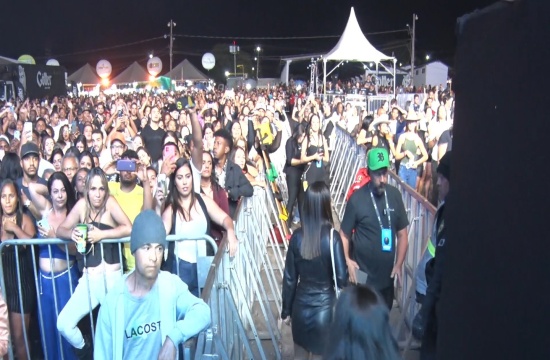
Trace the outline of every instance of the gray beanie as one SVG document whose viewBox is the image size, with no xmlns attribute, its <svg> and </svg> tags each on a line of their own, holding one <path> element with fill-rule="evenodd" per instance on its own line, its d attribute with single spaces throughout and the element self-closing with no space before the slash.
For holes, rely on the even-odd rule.
<svg viewBox="0 0 550 360">
<path fill-rule="evenodd" d="M 161 218 L 152 210 L 144 210 L 135 219 L 132 227 L 130 245 L 131 253 L 134 254 L 136 250 L 146 244 L 150 244 L 157 243 L 164 246 L 165 250 L 168 246 L 168 243 L 166 239 L 166 231 Z"/>
</svg>

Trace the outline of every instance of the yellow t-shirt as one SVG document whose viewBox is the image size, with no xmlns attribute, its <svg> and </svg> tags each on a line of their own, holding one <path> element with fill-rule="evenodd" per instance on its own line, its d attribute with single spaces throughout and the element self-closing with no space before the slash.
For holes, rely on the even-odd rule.
<svg viewBox="0 0 550 360">
<path fill-rule="evenodd" d="M 125 213 L 128 217 L 132 224 L 139 213 L 140 213 L 143 206 L 143 187 L 137 186 L 129 193 L 125 192 L 120 189 L 120 183 L 114 182 L 109 182 L 108 184 L 110 193 L 117 201 Z M 129 243 L 125 243 L 123 250 L 123 254 L 126 260 L 127 266 L 129 271 L 135 269 L 135 259 L 131 252 Z"/>
</svg>

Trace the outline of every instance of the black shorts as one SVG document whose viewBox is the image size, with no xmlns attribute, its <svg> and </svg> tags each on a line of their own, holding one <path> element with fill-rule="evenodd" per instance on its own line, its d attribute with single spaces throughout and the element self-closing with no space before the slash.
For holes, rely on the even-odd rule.
<svg viewBox="0 0 550 360">
<path fill-rule="evenodd" d="M 35 281 L 32 260 L 30 257 L 30 253 L 20 247 L 16 261 L 15 247 L 11 246 L 4 248 L 2 253 L 3 273 L 6 289 L 6 302 L 9 312 L 13 312 L 23 314 L 28 314 L 34 309 L 36 302 Z M 17 261 L 19 266 L 19 271 L 17 271 Z"/>
</svg>

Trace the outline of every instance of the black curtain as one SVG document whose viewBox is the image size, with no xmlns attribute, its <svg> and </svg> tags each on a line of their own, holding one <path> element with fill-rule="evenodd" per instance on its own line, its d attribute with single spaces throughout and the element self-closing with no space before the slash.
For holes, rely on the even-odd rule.
<svg viewBox="0 0 550 360">
<path fill-rule="evenodd" d="M 550 1 L 525 0 L 512 2 L 501 2 L 484 10 L 459 19 L 457 28 L 458 44 L 456 59 L 456 76 L 453 82 L 456 98 L 451 189 L 446 208 L 446 225 L 448 229 L 448 253 L 440 300 L 438 328 L 438 359 L 550 359 L 550 235 L 546 227 L 550 222 L 550 182 L 547 175 L 550 171 L 550 98 L 548 71 L 550 63 Z"/>
</svg>

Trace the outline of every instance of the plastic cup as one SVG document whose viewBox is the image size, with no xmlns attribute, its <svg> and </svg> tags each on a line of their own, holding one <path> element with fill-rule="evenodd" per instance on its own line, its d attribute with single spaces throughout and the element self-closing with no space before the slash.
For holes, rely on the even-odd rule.
<svg viewBox="0 0 550 360">
<path fill-rule="evenodd" d="M 77 251 L 80 253 L 85 253 L 86 251 L 86 245 L 88 229 L 88 225 L 86 224 L 78 224 L 75 228 L 81 233 L 80 239 L 77 243 Z"/>
</svg>

